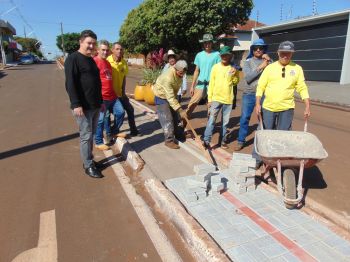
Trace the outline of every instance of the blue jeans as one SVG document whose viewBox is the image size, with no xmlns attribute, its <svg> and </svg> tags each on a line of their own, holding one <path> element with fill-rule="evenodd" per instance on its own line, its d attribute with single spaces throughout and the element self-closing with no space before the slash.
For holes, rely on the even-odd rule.
<svg viewBox="0 0 350 262">
<path fill-rule="evenodd" d="M 107 110 L 113 113 L 114 117 L 114 121 L 113 130 L 111 130 L 111 135 L 114 135 L 118 133 L 121 126 L 122 126 L 125 114 L 124 109 L 119 99 L 115 99 L 117 100 L 110 101 L 104 100 L 103 102 L 105 106 L 105 110 L 104 112 L 100 112 L 96 131 L 95 138 L 95 144 L 98 145 L 103 144 L 103 132 L 106 112 Z M 109 118 L 108 121 L 109 123 Z"/>
<path fill-rule="evenodd" d="M 78 125 L 79 129 L 80 141 L 80 150 L 81 158 L 83 162 L 84 168 L 88 168 L 93 165 L 93 157 L 92 153 L 93 145 L 93 136 L 96 130 L 96 127 L 100 109 L 90 109 L 88 110 L 84 110 L 84 115 L 82 116 L 74 116 Z"/>
<path fill-rule="evenodd" d="M 272 112 L 263 108 L 262 110 L 263 116 L 263 121 L 264 127 L 265 129 L 284 130 L 291 130 L 294 113 L 294 109 L 285 110 L 285 111 L 276 112 Z"/>
<path fill-rule="evenodd" d="M 214 101 L 211 103 L 210 114 L 206 128 L 204 134 L 204 140 L 205 142 L 210 143 L 215 125 L 216 120 L 219 112 L 222 107 L 222 126 L 220 138 L 224 140 L 226 135 L 227 130 L 227 126 L 229 122 L 232 108 L 232 104 L 224 104 L 217 102 Z M 221 142 L 225 142 L 227 141 L 223 141 Z"/>
<path fill-rule="evenodd" d="M 256 98 L 255 93 L 253 94 L 243 94 L 242 97 L 241 118 L 240 116 L 240 127 L 237 142 L 242 144 L 245 143 L 245 140 L 248 134 L 249 122 L 256 103 Z"/>
</svg>

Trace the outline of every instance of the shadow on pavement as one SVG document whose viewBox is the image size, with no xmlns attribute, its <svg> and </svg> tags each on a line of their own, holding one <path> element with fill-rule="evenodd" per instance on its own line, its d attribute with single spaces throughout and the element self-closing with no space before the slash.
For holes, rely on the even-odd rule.
<svg viewBox="0 0 350 262">
<path fill-rule="evenodd" d="M 63 142 L 73 139 L 74 139 L 79 137 L 79 133 L 74 133 L 72 134 L 52 139 L 37 143 L 29 145 L 14 149 L 3 152 L 0 153 L 0 160 L 3 159 L 17 155 L 25 153 L 42 148 Z"/>
<path fill-rule="evenodd" d="M 119 163 L 123 161 L 123 156 L 119 153 L 115 155 L 113 155 L 111 156 L 103 159 L 97 162 L 96 162 L 99 167 L 98 169 L 101 171 L 102 171 L 109 167 L 110 166 L 115 165 L 113 164 Z"/>
<path fill-rule="evenodd" d="M 6 76 L 7 75 L 4 71 L 0 70 L 0 79 Z"/>
<path fill-rule="evenodd" d="M 303 187 L 310 189 L 323 189 L 327 188 L 327 184 L 323 177 L 322 173 L 318 167 L 317 166 L 313 166 L 313 167 L 306 169 L 305 168 L 303 182 Z"/>
</svg>

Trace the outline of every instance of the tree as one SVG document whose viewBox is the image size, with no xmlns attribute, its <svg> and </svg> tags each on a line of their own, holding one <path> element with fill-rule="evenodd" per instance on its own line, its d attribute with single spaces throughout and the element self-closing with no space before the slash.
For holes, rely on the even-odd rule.
<svg viewBox="0 0 350 262">
<path fill-rule="evenodd" d="M 80 33 L 65 33 L 67 34 L 63 34 L 63 36 L 65 51 L 69 54 L 70 54 L 78 50 L 79 48 L 79 41 Z M 62 46 L 62 36 L 60 35 L 59 34 L 56 38 L 56 44 L 59 49 L 63 51 Z"/>
<path fill-rule="evenodd" d="M 175 47 L 180 50 L 197 51 L 200 47 L 198 41 L 204 33 L 211 33 L 215 36 L 225 32 L 230 32 L 233 25 L 242 24 L 248 19 L 253 7 L 253 0 L 247 0 L 243 1 L 235 0 L 223 0 L 219 1 L 205 0 L 179 0 L 175 1 L 171 0 L 146 0 L 137 8 L 132 10 L 127 17 L 120 29 L 120 40 L 125 47 L 131 52 L 137 52 L 145 54 L 153 50 L 163 47 L 167 49 Z"/>
<path fill-rule="evenodd" d="M 34 38 L 28 38 L 18 37 L 14 37 L 15 41 L 19 43 L 22 47 L 24 52 L 25 51 L 31 53 L 37 54 L 38 56 L 42 56 L 42 54 L 40 50 L 41 42 Z"/>
</svg>

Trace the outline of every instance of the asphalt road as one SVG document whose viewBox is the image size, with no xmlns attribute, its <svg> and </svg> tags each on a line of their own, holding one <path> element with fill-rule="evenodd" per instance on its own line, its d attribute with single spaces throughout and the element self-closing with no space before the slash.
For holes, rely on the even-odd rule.
<svg viewBox="0 0 350 262">
<path fill-rule="evenodd" d="M 306 203 L 310 197 L 323 206 L 333 211 L 336 215 L 348 221 L 350 220 L 350 182 L 349 175 L 350 165 L 349 160 L 350 138 L 350 112 L 315 105 L 311 105 L 311 117 L 308 123 L 308 131 L 316 135 L 322 143 L 329 155 L 329 157 L 310 169 L 306 169 L 304 177 L 304 185 L 307 189 L 306 196 Z M 231 118 L 229 126 L 231 130 L 230 142 L 228 152 L 232 153 L 238 136 L 240 112 L 241 92 L 238 92 L 237 108 L 231 112 Z M 206 124 L 206 106 L 198 106 L 194 112 L 192 123 L 199 135 L 203 135 Z M 129 74 L 127 81 L 127 92 L 132 94 L 137 82 L 142 79 L 142 74 L 141 70 L 135 67 L 130 67 Z M 250 122 L 249 134 L 247 138 L 247 146 L 240 152 L 247 153 L 251 153 L 253 148 L 254 136 L 258 121 L 254 113 Z M 303 113 L 304 107 L 303 103 L 297 102 L 295 112 L 293 124 L 293 130 L 303 130 L 304 126 Z M 214 144 L 218 142 L 219 123 L 211 140 Z M 189 98 L 187 94 L 182 104 L 184 109 L 186 108 Z M 148 106 L 154 110 L 155 106 Z M 328 211 L 323 209 L 324 213 Z"/>
<path fill-rule="evenodd" d="M 2 72 L 0 76 L 0 117 L 1 121 L 0 132 L 1 137 L 0 150 L 0 211 L 0 262 L 12 261 L 16 257 L 28 257 L 39 250 L 46 252 L 44 261 L 52 261 L 49 256 L 58 256 L 58 261 L 161 261 L 157 252 L 112 169 L 108 166 L 103 172 L 105 178 L 97 180 L 84 175 L 79 154 L 77 127 L 69 109 L 68 99 L 64 87 L 64 74 L 55 64 L 41 64 L 15 67 Z M 104 154 L 95 152 L 97 160 L 104 161 Z M 107 160 L 117 162 L 122 160 L 116 156 Z"/>
</svg>

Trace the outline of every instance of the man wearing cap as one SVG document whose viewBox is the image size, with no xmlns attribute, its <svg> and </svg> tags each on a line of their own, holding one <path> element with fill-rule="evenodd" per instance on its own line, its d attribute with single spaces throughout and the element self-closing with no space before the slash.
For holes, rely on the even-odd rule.
<svg viewBox="0 0 350 262">
<path fill-rule="evenodd" d="M 248 133 L 249 122 L 256 103 L 256 89 L 260 76 L 271 60 L 269 56 L 266 54 L 267 46 L 263 39 L 256 39 L 250 47 L 250 51 L 247 57 L 247 59 L 244 63 L 243 68 L 244 78 L 245 82 L 243 86 L 243 90 L 241 110 L 240 125 L 237 144 L 234 149 L 237 151 L 241 150 L 244 146 L 245 140 Z"/>
<path fill-rule="evenodd" d="M 294 97 L 294 92 L 297 91 L 300 95 L 305 104 L 304 117 L 307 118 L 310 116 L 310 108 L 308 88 L 305 82 L 304 75 L 302 67 L 291 61 L 292 56 L 295 51 L 293 42 L 286 41 L 279 44 L 278 53 L 279 60 L 267 66 L 259 79 L 256 94 L 256 112 L 259 117 L 262 111 L 263 114 L 263 123 L 265 129 L 290 130 L 291 129 L 295 106 Z M 262 107 L 260 101 L 263 94 L 265 96 Z"/>
<path fill-rule="evenodd" d="M 189 118 L 196 107 L 201 100 L 207 96 L 207 88 L 209 84 L 210 74 L 213 66 L 221 61 L 220 57 L 219 52 L 213 50 L 213 43 L 215 42 L 212 34 L 204 34 L 202 39 L 198 41 L 203 44 L 204 50 L 198 53 L 195 58 L 194 63 L 196 66 L 193 76 L 193 80 L 191 86 L 190 92 L 191 98 L 186 111 L 187 117 Z"/>
<path fill-rule="evenodd" d="M 209 147 L 215 124 L 220 109 L 222 109 L 222 128 L 220 136 L 221 143 L 221 147 L 227 149 L 228 145 L 227 146 L 228 141 L 225 141 L 227 129 L 227 126 L 229 122 L 232 109 L 232 105 L 234 96 L 234 86 L 238 85 L 239 79 L 239 71 L 231 67 L 230 63 L 232 58 L 232 50 L 229 46 L 225 46 L 220 49 L 221 63 L 215 64 L 211 71 L 210 80 L 208 90 L 208 105 L 210 112 L 208 122 L 204 134 L 204 146 Z"/>
<path fill-rule="evenodd" d="M 178 114 L 181 118 L 185 118 L 185 111 L 181 107 L 181 106 L 176 98 L 176 95 L 182 83 L 182 79 L 187 70 L 187 63 L 183 60 L 178 60 L 174 66 L 169 68 L 166 72 L 162 73 L 158 78 L 153 88 L 155 96 L 155 102 L 157 110 L 158 117 L 164 133 L 165 139 L 165 145 L 172 149 L 178 149 L 179 147 L 176 142 L 175 137 L 182 139 L 184 139 L 183 129 L 182 131 L 178 126 Z"/>
<path fill-rule="evenodd" d="M 175 54 L 176 53 L 172 50 L 169 50 L 165 55 L 163 60 L 167 62 L 164 66 L 162 70 L 162 73 L 166 72 L 169 68 L 174 66 L 176 62 L 179 58 L 179 55 Z M 183 79 L 182 84 L 177 94 L 177 99 L 180 103 L 181 102 L 182 96 L 186 94 L 187 88 L 187 78 L 185 73 L 183 76 Z"/>
</svg>

